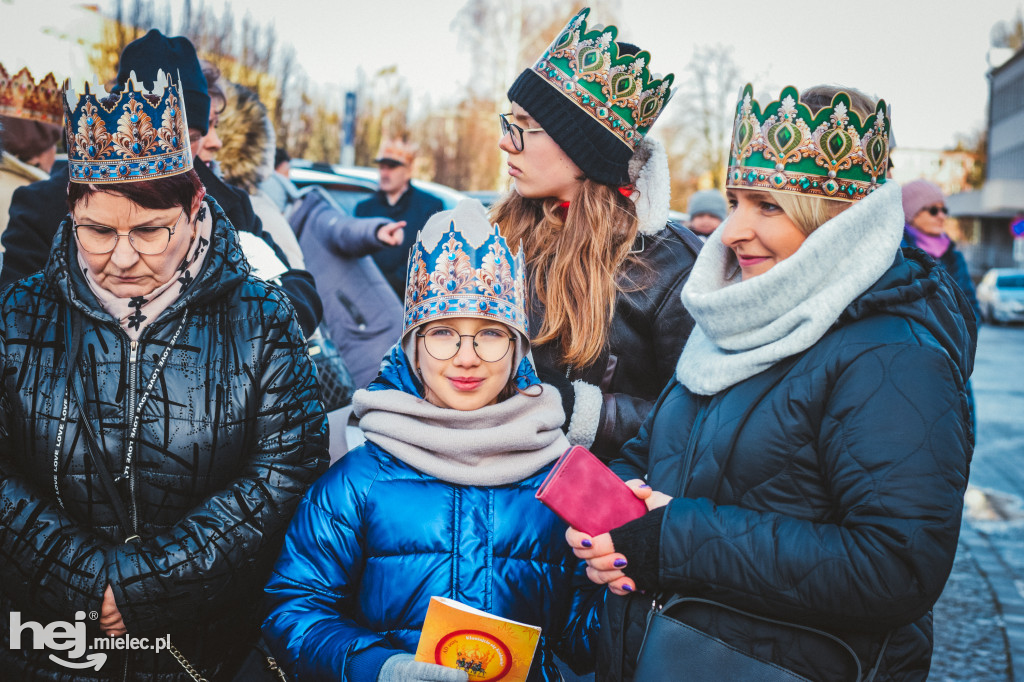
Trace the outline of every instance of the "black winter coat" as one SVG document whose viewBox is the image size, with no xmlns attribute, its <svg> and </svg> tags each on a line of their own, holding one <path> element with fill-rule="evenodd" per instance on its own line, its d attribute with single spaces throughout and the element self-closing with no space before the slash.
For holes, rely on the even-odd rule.
<svg viewBox="0 0 1024 682">
<path fill-rule="evenodd" d="M 55 234 L 67 214 L 67 202 L 68 170 L 65 164 L 55 168 L 50 178 L 16 189 L 12 199 L 8 228 L 3 233 L 2 242 L 6 251 L 0 278 L 0 289 L 27 276 L 43 269 L 49 256 Z M 256 234 L 273 248 L 277 256 L 287 263 L 287 259 L 268 233 L 263 230 L 261 222 L 254 212 L 247 195 L 243 190 L 228 185 L 218 178 L 198 157 L 194 162 L 194 169 L 211 197 L 217 201 L 233 226 L 239 230 Z M 322 316 L 322 306 L 311 274 L 303 270 L 290 269 L 280 277 L 281 284 L 294 308 L 303 332 L 308 336 L 314 331 Z"/>
<path fill-rule="evenodd" d="M 8 226 L 0 238 L 5 250 L 3 264 L 0 274 L 0 290 L 16 281 L 43 269 L 47 260 L 57 228 L 67 215 L 67 187 L 69 180 L 68 163 L 59 161 L 52 169 L 50 178 L 16 188 L 12 196 Z"/>
<path fill-rule="evenodd" d="M 171 641 L 209 680 L 226 678 L 251 646 L 258 631 L 260 597 L 291 516 L 308 485 L 326 465 L 326 424 L 305 342 L 285 295 L 276 287 L 250 276 L 233 228 L 215 202 L 208 200 L 216 222 L 202 272 L 142 335 L 135 348 L 117 322 L 100 307 L 76 264 L 68 221 L 62 225 L 45 270 L 8 288 L 0 299 L 0 607 L 0 678 L 20 680 L 122 680 L 159 680 L 163 682 L 190 680 L 168 651 L 109 652 L 101 670 L 69 670 L 50 661 L 46 649 L 11 649 L 7 613 L 20 611 L 22 621 L 74 621 L 76 612 L 99 612 L 105 587 L 110 584 L 128 632 L 135 637 L 171 637 Z M 129 478 L 116 484 L 141 539 L 127 543 L 110 498 L 104 494 L 78 424 L 84 409 L 99 439 L 102 462 L 118 477 L 125 461 L 133 413 L 163 352 L 177 332 L 181 331 L 144 405 Z M 80 347 L 72 374 L 85 406 L 72 392 L 66 422 L 60 417 L 67 384 L 67 350 Z M 100 634 L 97 621 L 86 619 L 89 641 Z"/>
<path fill-rule="evenodd" d="M 389 204 L 386 195 L 379 190 L 356 205 L 352 215 L 359 217 L 383 217 L 393 221 L 406 221 L 402 245 L 385 247 L 373 253 L 372 258 L 400 300 L 404 301 L 409 252 L 429 217 L 444 209 L 441 199 L 416 187 L 412 182 L 406 191 L 394 205 Z"/>
<path fill-rule="evenodd" d="M 682 304 L 680 294 L 701 247 L 700 241 L 687 229 L 670 224 L 655 235 L 638 235 L 635 249 L 639 250 L 635 260 L 621 272 L 621 281 L 634 283 L 630 290 L 618 293 L 608 337 L 608 347 L 594 364 L 584 369 L 574 368 L 568 373 L 571 380 L 583 380 L 600 388 L 604 397 L 596 439 L 590 449 L 600 458 L 609 460 L 617 456 L 622 445 L 636 435 L 658 396 L 672 376 L 680 354 L 695 322 Z M 538 366 L 565 376 L 568 368 L 561 357 L 560 344 L 557 340 L 531 349 Z M 534 298 L 530 312 L 530 330 L 534 335 L 541 328 L 544 307 Z"/>
<path fill-rule="evenodd" d="M 611 533 L 617 550 L 624 550 L 630 566 L 643 564 L 653 554 L 656 579 L 636 584 L 649 594 L 610 599 L 602 621 L 597 667 L 599 680 L 631 680 L 652 592 L 662 591 L 706 598 L 759 614 L 827 630 L 846 641 L 857 653 L 865 672 L 872 667 L 887 633 L 892 633 L 876 681 L 926 679 L 932 648 L 931 608 L 941 594 L 955 555 L 972 450 L 969 415 L 964 387 L 972 368 L 977 336 L 967 300 L 941 269 L 909 252 L 846 309 L 832 329 L 811 348 L 713 396 L 697 396 L 675 381 L 664 391 L 649 419 L 612 468 L 625 480 L 646 476 L 650 486 L 673 497 L 646 546 L 628 549 L 627 525 Z M 853 680 L 853 660 L 813 637 L 713 610 L 692 614 L 692 623 L 742 649 L 782 664 L 815 680 Z M 678 652 L 677 665 L 686 666 L 686 652 Z"/>
</svg>

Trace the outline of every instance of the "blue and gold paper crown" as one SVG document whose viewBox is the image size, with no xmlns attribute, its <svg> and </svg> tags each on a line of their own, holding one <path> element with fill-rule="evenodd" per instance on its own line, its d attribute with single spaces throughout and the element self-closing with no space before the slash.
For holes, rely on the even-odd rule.
<svg viewBox="0 0 1024 682">
<path fill-rule="evenodd" d="M 491 224 L 482 205 L 477 200 L 463 200 L 453 210 L 440 212 L 429 219 L 410 252 L 405 301 L 405 318 L 403 335 L 418 326 L 436 319 L 451 317 L 477 317 L 498 321 L 518 331 L 528 340 L 528 324 L 525 308 L 525 266 L 522 248 L 514 257 L 496 225 Z"/>
<path fill-rule="evenodd" d="M 585 8 L 573 17 L 533 68 L 535 72 L 605 127 L 632 150 L 636 148 L 660 114 L 670 98 L 674 74 L 661 78 L 651 73 L 648 67 L 652 56 L 645 50 L 632 55 L 624 54 L 615 40 L 618 30 L 615 26 L 599 27 L 588 31 L 586 19 L 591 9 Z"/>
<path fill-rule="evenodd" d="M 187 172 L 193 165 L 183 99 L 179 86 L 162 69 L 157 75 L 152 91 L 145 90 L 139 83 L 133 71 L 126 84 L 109 95 L 97 84 L 94 95 L 88 82 L 80 95 L 68 86 L 64 99 L 70 178 L 72 182 L 94 184 L 129 182 L 155 179 Z"/>
<path fill-rule="evenodd" d="M 843 91 L 834 95 L 830 106 L 815 112 L 799 101 L 799 92 L 792 86 L 783 89 L 778 99 L 762 108 L 753 98 L 753 87 L 748 83 L 741 91 L 733 130 L 726 186 L 730 188 L 793 192 L 806 195 L 855 202 L 886 182 L 890 141 L 890 124 L 884 100 L 878 100 L 874 112 L 863 120 L 851 109 L 851 97 Z"/>
</svg>

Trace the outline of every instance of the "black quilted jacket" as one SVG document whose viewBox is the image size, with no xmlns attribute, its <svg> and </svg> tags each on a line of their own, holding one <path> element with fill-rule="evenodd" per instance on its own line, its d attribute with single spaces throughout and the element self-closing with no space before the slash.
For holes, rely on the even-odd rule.
<svg viewBox="0 0 1024 682">
<path fill-rule="evenodd" d="M 216 202 L 209 201 L 216 222 L 203 271 L 142 335 L 135 351 L 115 320 L 101 309 L 69 252 L 70 228 L 63 224 L 44 271 L 11 286 L 0 297 L 0 617 L 0 678 L 16 680 L 190 680 L 168 651 L 107 652 L 101 669 L 71 669 L 49 660 L 49 654 L 80 661 L 65 651 L 32 648 L 31 636 L 23 633 L 20 650 L 10 650 L 9 612 L 20 612 L 21 622 L 75 621 L 76 612 L 99 612 L 105 587 L 110 584 L 129 633 L 136 638 L 166 636 L 209 679 L 223 679 L 249 649 L 258 631 L 260 596 L 292 514 L 308 485 L 326 465 L 326 426 L 305 344 L 292 308 L 279 289 L 250 276 L 232 227 Z M 181 331 L 143 409 L 129 478 L 116 484 L 141 539 L 129 543 L 85 449 L 84 431 L 78 428 L 84 406 L 72 395 L 62 442 L 55 454 L 67 378 L 67 348 L 80 347 L 73 375 L 100 443 L 102 462 L 115 477 L 122 471 L 134 409 L 169 340 Z M 96 620 L 86 616 L 89 641 L 100 634 Z"/>
<path fill-rule="evenodd" d="M 931 609 L 943 589 L 955 555 L 972 450 L 969 415 L 964 386 L 972 370 L 977 332 L 966 299 L 941 269 L 908 253 L 847 309 L 830 331 L 809 350 L 713 396 L 696 396 L 675 382 L 666 389 L 647 422 L 613 467 L 624 480 L 646 475 L 651 486 L 674 497 L 647 547 L 657 550 L 656 584 L 637 584 L 649 593 L 626 598 L 610 597 L 602 622 L 597 679 L 628 680 L 631 676 L 653 594 L 658 591 L 707 598 L 748 611 L 831 631 L 854 649 L 866 673 L 873 665 L 886 634 L 892 633 L 876 680 L 926 680 L 932 649 Z M 684 616 L 695 625 L 747 651 L 782 664 L 816 680 L 854 680 L 853 657 L 813 636 L 749 621 L 713 609 Z M 644 560 L 642 551 L 626 554 L 630 564 Z M 686 666 L 686 651 L 673 656 L 678 666 Z"/>
<path fill-rule="evenodd" d="M 694 323 L 681 301 L 680 294 L 701 246 L 700 241 L 685 228 L 672 224 L 656 234 L 637 237 L 635 249 L 640 251 L 633 262 L 619 277 L 626 290 L 617 295 L 606 349 L 594 364 L 587 368 L 568 368 L 562 360 L 558 341 L 532 348 L 537 365 L 564 375 L 569 370 L 570 380 L 584 380 L 601 388 L 603 401 L 596 439 L 590 449 L 605 461 L 617 456 L 622 445 L 636 434 L 660 393 L 672 376 L 677 361 Z M 535 335 L 543 322 L 543 305 L 535 299 L 531 302 L 530 329 Z"/>
</svg>

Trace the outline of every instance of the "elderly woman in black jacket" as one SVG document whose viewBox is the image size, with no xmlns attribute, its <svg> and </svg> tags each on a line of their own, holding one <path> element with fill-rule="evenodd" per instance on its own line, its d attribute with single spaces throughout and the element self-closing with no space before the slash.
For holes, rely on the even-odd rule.
<svg viewBox="0 0 1024 682">
<path fill-rule="evenodd" d="M 5 613 L 0 630 L 0 665 L 11 680 L 192 680 L 186 664 L 206 679 L 231 679 L 257 638 L 259 596 L 299 499 L 325 463 L 326 426 L 304 340 L 291 305 L 279 289 L 251 276 L 233 227 L 194 173 L 179 86 L 160 73 L 153 91 L 144 93 L 134 78 L 106 100 L 90 93 L 66 92 L 70 166 L 69 217 L 59 229 L 45 270 L 6 289 L 0 299 L 0 606 Z M 71 648 L 12 622 L 80 622 L 83 641 Z M 93 650 L 93 638 L 129 634 L 135 643 L 112 651 Z M 158 637 L 169 651 L 155 649 Z"/>
<path fill-rule="evenodd" d="M 968 301 L 940 266 L 912 251 L 898 252 L 904 221 L 899 188 L 885 180 L 889 131 L 885 103 L 824 87 L 800 94 L 791 87 L 762 109 L 748 85 L 738 106 L 727 192 L 732 213 L 705 245 L 681 296 L 696 323 L 671 381 L 637 437 L 625 446 L 613 469 L 649 502 L 647 515 L 593 539 L 571 528 L 566 537 L 588 563 L 590 577 L 623 598 L 610 598 L 603 619 L 597 679 L 692 680 L 706 659 L 693 649 L 646 648 L 637 660 L 652 602 L 673 595 L 712 601 L 677 607 L 667 614 L 753 657 L 820 680 L 925 680 L 931 659 L 931 608 L 943 589 L 955 555 L 973 442 L 965 386 L 972 368 L 977 334 Z M 674 668 L 668 679 L 648 672 L 660 665 Z"/>
</svg>

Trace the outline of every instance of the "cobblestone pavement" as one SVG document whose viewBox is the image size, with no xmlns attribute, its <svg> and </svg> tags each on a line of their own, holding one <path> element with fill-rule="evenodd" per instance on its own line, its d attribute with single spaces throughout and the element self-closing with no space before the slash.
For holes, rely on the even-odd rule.
<svg viewBox="0 0 1024 682">
<path fill-rule="evenodd" d="M 1024 327 L 993 327 L 986 325 L 981 328 L 973 382 L 978 418 L 978 438 L 971 473 L 971 487 L 965 501 L 965 515 L 958 554 L 947 586 L 935 609 L 935 644 L 930 681 L 999 682 L 1024 678 L 1024 464 Z"/>
</svg>

